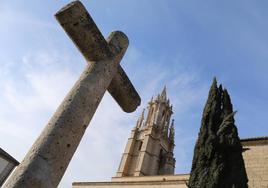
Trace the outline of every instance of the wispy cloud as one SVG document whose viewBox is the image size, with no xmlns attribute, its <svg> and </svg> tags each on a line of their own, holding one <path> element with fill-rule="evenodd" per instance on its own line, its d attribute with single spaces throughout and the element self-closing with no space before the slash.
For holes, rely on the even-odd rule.
<svg viewBox="0 0 268 188">
<path fill-rule="evenodd" d="M 2 97 L 0 101 L 1 110 L 0 113 L 0 130 L 5 136 L 0 138 L 0 142 L 3 148 L 7 148 L 9 152 L 19 160 L 21 160 L 41 131 L 50 117 L 79 76 L 80 70 L 72 69 L 71 63 L 64 63 L 72 61 L 76 58 L 61 53 L 60 51 L 52 53 L 48 51 L 41 52 L 36 52 L 23 56 L 19 62 L 14 62 L 21 65 L 20 67 L 14 66 L 6 66 L 1 71 L 7 72 L 5 79 L 1 78 Z M 162 90 L 163 85 L 167 83 L 169 96 L 174 105 L 175 119 L 180 117 L 181 108 L 187 104 L 188 108 L 191 104 L 196 102 L 196 94 L 200 88 L 195 89 L 190 87 L 191 83 L 198 81 L 198 75 L 192 72 L 182 72 L 177 74 L 170 75 L 171 69 L 164 69 L 159 62 L 160 66 L 154 66 L 149 72 L 146 70 L 140 70 L 139 77 L 133 77 L 132 72 L 130 76 L 133 82 L 140 82 L 135 85 L 139 88 L 143 103 L 139 109 L 134 113 L 130 114 L 124 113 L 107 92 L 99 107 L 61 183 L 61 187 L 68 187 L 72 181 L 86 181 L 109 180 L 111 176 L 115 175 L 122 153 L 131 130 L 135 123 L 140 113 L 142 108 L 146 107 L 147 103 L 151 96 L 155 95 Z M 126 57 L 124 61 L 129 63 L 125 65 L 127 73 L 134 66 L 132 62 L 137 65 L 137 62 L 144 63 L 155 63 L 152 59 L 136 49 L 133 48 Z M 182 142 L 187 142 L 188 138 L 181 137 L 176 141 L 180 147 Z M 19 68 L 20 75 L 12 74 L 13 70 Z M 176 155 L 183 152 L 184 148 L 181 146 Z M 174 78 L 168 82 L 166 81 L 169 76 Z M 18 143 L 23 143 L 20 148 L 17 147 Z M 176 87 L 176 91 L 172 89 Z"/>
<path fill-rule="evenodd" d="M 49 116 L 53 112 L 75 80 L 75 74 L 70 68 L 53 66 L 54 70 L 46 63 L 49 61 L 56 63 L 55 59 L 48 54 L 44 54 L 42 58 L 35 57 L 36 59 L 28 57 L 23 57 L 20 62 L 16 62 L 16 64 L 21 66 L 4 66 L 1 70 L 6 73 L 0 80 L 0 87 L 2 92 L 0 102 L 0 117 L 0 127 L 3 132 L 8 133 L 0 139 L 5 148 L 9 148 L 17 155 L 13 155 L 20 158 L 25 154 L 26 150 L 36 137 Z M 16 140 L 16 138 L 23 139 L 29 144 L 22 145 L 21 149 L 16 148 L 17 143 L 25 143 L 20 140 Z M 9 147 L 9 143 L 4 141 L 6 137 L 8 141 L 12 139 L 13 147 Z"/>
<path fill-rule="evenodd" d="M 252 132 L 251 125 L 255 125 L 255 134 L 262 134 L 263 130 L 267 130 L 261 118 L 265 116 L 265 95 L 267 75 L 265 71 L 267 66 L 265 51 L 266 47 L 264 34 L 268 27 L 263 25 L 267 11 L 257 6 L 250 6 L 238 9 L 228 3 L 203 5 L 201 9 L 190 2 L 158 1 L 153 5 L 144 1 L 142 5 L 128 1 L 118 4 L 114 0 L 105 3 L 96 0 L 91 2 L 88 8 L 103 32 L 108 33 L 113 28 L 120 29 L 124 28 L 130 39 L 130 46 L 121 64 L 134 84 L 141 96 L 143 102 L 136 112 L 130 114 L 124 113 L 108 93 L 106 93 L 90 125 L 87 130 L 61 183 L 60 187 L 70 187 L 72 181 L 86 181 L 109 180 L 116 172 L 124 148 L 131 129 L 134 125 L 142 109 L 152 97 L 161 91 L 166 84 L 168 91 L 168 95 L 173 105 L 176 128 L 176 141 L 175 155 L 177 159 L 177 167 L 176 172 L 189 172 L 194 144 L 200 124 L 202 110 L 210 83 L 211 75 L 220 76 L 224 83 L 231 91 L 236 108 L 243 108 L 237 118 L 243 127 L 242 134 L 251 136 Z M 55 8 L 64 2 L 46 1 L 45 5 L 52 6 L 47 9 L 35 1 L 21 7 L 7 1 L 0 1 L 0 21 L 3 26 L 0 31 L 0 59 L 1 63 L 0 74 L 0 145 L 19 160 L 21 160 L 67 93 L 81 73 L 85 63 L 84 59 L 54 20 L 53 16 Z M 36 8 L 47 11 L 42 16 L 38 14 Z M 253 116 L 254 110 L 260 112 Z M 31 11 L 27 10 L 33 8 L 36 12 Z M 253 7 L 254 13 L 249 11 Z M 88 5 L 87 1 L 83 2 Z"/>
</svg>

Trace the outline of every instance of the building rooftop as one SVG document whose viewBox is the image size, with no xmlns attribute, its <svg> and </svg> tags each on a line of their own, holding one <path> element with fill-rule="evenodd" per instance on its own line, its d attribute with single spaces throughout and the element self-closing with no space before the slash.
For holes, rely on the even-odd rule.
<svg viewBox="0 0 268 188">
<path fill-rule="evenodd" d="M 262 145 L 267 145 L 268 143 L 268 136 L 264 136 L 262 137 L 258 137 L 246 138 L 240 139 L 242 146 L 247 146 Z"/>
<path fill-rule="evenodd" d="M 264 140 L 268 140 L 268 136 L 264 136 L 262 137 L 258 137 L 246 138 L 240 139 L 241 142 L 250 141 L 257 141 Z"/>
<path fill-rule="evenodd" d="M 12 163 L 16 166 L 20 163 L 19 162 L 6 152 L 1 148 L 0 149 L 0 156 L 4 158 L 8 161 Z"/>
</svg>

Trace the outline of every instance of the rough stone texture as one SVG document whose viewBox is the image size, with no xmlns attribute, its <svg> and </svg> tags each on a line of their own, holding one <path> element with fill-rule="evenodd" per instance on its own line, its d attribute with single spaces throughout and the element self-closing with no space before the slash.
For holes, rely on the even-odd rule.
<svg viewBox="0 0 268 188">
<path fill-rule="evenodd" d="M 4 187 L 13 188 L 50 188 L 57 187 L 86 129 L 111 81 L 117 73 L 119 63 L 125 52 L 128 46 L 128 38 L 121 32 L 113 32 L 108 39 L 109 49 L 112 49 L 108 56 L 104 57 L 102 55 L 98 56 L 95 54 L 102 54 L 102 46 L 99 48 L 93 45 L 92 48 L 87 48 L 86 44 L 91 45 L 90 40 L 99 42 L 99 33 L 91 32 L 91 27 L 94 27 L 94 22 L 90 20 L 91 25 L 74 23 L 70 15 L 70 27 L 74 35 L 82 35 L 76 39 L 76 44 L 84 44 L 85 46 L 79 50 L 85 49 L 89 50 L 86 57 L 89 62 L 86 68 L 72 89 L 68 94 L 51 119 L 22 162 L 8 180 Z M 62 14 L 64 15 L 63 19 L 68 18 L 68 14 L 77 16 L 81 22 L 86 23 L 89 15 L 85 13 L 82 4 L 77 1 L 60 10 L 56 17 Z M 68 25 L 68 19 L 64 23 Z M 75 32 L 82 32 L 78 34 Z M 87 39 L 91 37 L 89 41 Z M 93 57 L 91 59 L 91 53 Z M 78 5 L 79 9 L 76 8 Z"/>
<path fill-rule="evenodd" d="M 83 73 L 72 89 L 59 107 L 56 112 L 47 125 L 22 162 L 12 175 L 5 187 L 15 187 L 20 188 L 24 187 L 43 188 L 48 188 L 57 187 L 87 127 L 111 80 L 117 71 L 117 66 L 125 51 L 128 45 L 128 41 L 125 35 L 119 32 L 112 33 L 111 42 L 116 41 L 120 50 L 116 56 L 113 59 L 96 62 L 92 62 L 88 65 Z"/>
<path fill-rule="evenodd" d="M 88 13 L 83 5 L 78 1 L 74 1 L 65 7 L 56 14 L 56 18 L 80 51 L 88 61 L 97 61 L 105 59 L 112 57 L 116 50 L 113 46 L 109 46 L 96 25 L 91 17 Z M 141 100 L 137 92 L 128 78 L 126 74 L 120 65 L 118 67 L 118 73 L 114 77 L 109 85 L 108 90 L 113 97 L 125 112 L 133 112 L 140 104 Z"/>
<path fill-rule="evenodd" d="M 222 91 L 222 86 L 217 87 L 216 78 L 211 87 L 206 105 L 204 109 L 201 126 L 198 139 L 195 147 L 193 161 L 189 183 L 189 188 L 246 188 L 248 187 L 247 183 L 248 181 L 243 159 L 242 154 L 242 147 L 238 136 L 237 129 L 234 123 L 234 113 L 229 95 L 226 89 Z"/>
</svg>

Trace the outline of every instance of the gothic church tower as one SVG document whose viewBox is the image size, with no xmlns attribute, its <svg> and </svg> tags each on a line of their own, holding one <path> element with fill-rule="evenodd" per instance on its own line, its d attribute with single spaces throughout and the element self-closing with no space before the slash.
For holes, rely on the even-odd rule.
<svg viewBox="0 0 268 188">
<path fill-rule="evenodd" d="M 152 99 L 148 104 L 148 113 L 146 118 L 144 109 L 141 116 L 138 120 L 136 125 L 132 131 L 124 151 L 119 168 L 117 172 L 116 177 L 132 176 L 141 176 L 164 175 L 168 174 L 173 175 L 175 167 L 175 159 L 173 154 L 174 146 L 174 121 L 170 121 L 172 113 L 172 107 L 167 96 L 165 87 L 162 92 L 157 97 Z"/>
</svg>

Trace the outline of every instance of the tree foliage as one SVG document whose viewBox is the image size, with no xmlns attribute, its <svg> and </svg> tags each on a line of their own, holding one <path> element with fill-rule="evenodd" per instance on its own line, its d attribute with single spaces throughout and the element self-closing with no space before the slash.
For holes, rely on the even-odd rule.
<svg viewBox="0 0 268 188">
<path fill-rule="evenodd" d="M 230 97 L 226 89 L 222 89 L 221 84 L 218 88 L 216 79 L 215 78 L 210 89 L 207 101 L 204 110 L 199 135 L 195 146 L 192 167 L 188 186 L 191 188 L 246 188 L 248 187 L 247 183 L 248 181 L 243 159 L 242 154 L 242 148 L 238 134 L 237 128 L 235 125 L 234 114 Z"/>
</svg>

